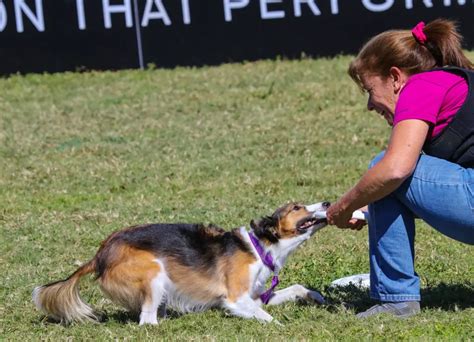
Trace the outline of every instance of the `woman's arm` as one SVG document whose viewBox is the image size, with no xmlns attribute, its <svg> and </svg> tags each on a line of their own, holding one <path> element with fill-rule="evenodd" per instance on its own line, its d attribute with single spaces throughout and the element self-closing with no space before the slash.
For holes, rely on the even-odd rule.
<svg viewBox="0 0 474 342">
<path fill-rule="evenodd" d="M 405 120 L 400 122 L 393 128 L 388 147 L 384 156 L 376 165 L 367 171 L 356 185 L 345 194 L 333 205 L 327 211 L 328 222 L 342 228 L 354 228 L 355 223 L 359 228 L 360 224 L 351 219 L 353 211 L 388 195 L 398 188 L 413 172 L 415 168 L 429 129 L 429 124 L 421 120 Z"/>
</svg>

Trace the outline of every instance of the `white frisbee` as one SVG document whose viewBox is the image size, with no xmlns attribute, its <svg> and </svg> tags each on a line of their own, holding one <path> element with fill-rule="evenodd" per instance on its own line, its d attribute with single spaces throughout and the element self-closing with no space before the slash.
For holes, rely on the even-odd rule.
<svg viewBox="0 0 474 342">
<path fill-rule="evenodd" d="M 342 287 L 352 285 L 357 287 L 361 289 L 366 289 L 370 288 L 370 274 L 366 273 L 367 274 L 358 274 L 341 278 L 337 279 L 332 282 L 331 281 L 330 287 Z"/>
<path fill-rule="evenodd" d="M 326 211 L 317 210 L 321 207 L 320 206 L 319 204 L 314 204 L 306 206 L 306 209 L 311 212 L 314 212 L 312 217 L 319 218 L 326 218 Z M 352 218 L 362 220 L 368 221 L 368 213 L 360 210 L 357 210 L 353 212 Z"/>
</svg>

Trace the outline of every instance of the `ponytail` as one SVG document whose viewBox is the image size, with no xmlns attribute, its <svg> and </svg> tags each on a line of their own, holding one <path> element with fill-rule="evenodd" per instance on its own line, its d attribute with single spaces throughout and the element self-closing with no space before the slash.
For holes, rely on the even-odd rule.
<svg viewBox="0 0 474 342">
<path fill-rule="evenodd" d="M 427 40 L 425 45 L 427 50 L 431 53 L 435 60 L 437 67 L 448 66 L 454 66 L 467 69 L 474 69 L 474 65 L 464 54 L 462 50 L 462 36 L 458 33 L 454 22 L 444 19 L 436 19 L 425 26 L 424 33 L 426 34 Z"/>
<path fill-rule="evenodd" d="M 362 88 L 361 77 L 366 74 L 373 74 L 388 78 L 390 67 L 395 66 L 401 69 L 409 75 L 449 65 L 469 69 L 474 69 L 474 65 L 464 54 L 462 50 L 462 36 L 458 33 L 454 22 L 444 19 L 436 19 L 425 26 L 418 24 L 413 31 L 405 30 L 391 30 L 378 34 L 367 42 L 356 57 L 350 64 L 348 72 L 354 81 Z"/>
</svg>

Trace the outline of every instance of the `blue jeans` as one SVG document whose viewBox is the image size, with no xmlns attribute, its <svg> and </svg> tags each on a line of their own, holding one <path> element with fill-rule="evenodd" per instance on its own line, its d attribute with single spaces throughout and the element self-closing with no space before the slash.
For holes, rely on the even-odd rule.
<svg viewBox="0 0 474 342">
<path fill-rule="evenodd" d="M 414 269 L 414 258 L 415 218 L 420 218 L 440 232 L 449 237 L 468 244 L 474 244 L 474 169 L 467 169 L 448 161 L 425 155 L 421 155 L 414 172 L 398 189 L 384 198 L 369 205 L 369 238 L 371 297 L 383 301 L 399 302 L 404 301 L 420 301 L 420 280 Z M 381 152 L 371 163 L 370 167 L 376 164 L 383 156 L 385 152 Z"/>
</svg>

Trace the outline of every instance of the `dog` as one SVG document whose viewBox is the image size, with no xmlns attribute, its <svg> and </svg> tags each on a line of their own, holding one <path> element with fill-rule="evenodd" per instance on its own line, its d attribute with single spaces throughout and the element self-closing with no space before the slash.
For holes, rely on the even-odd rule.
<svg viewBox="0 0 474 342">
<path fill-rule="evenodd" d="M 158 317 L 166 317 L 166 305 L 181 313 L 200 311 L 213 307 L 220 307 L 237 316 L 271 323 L 273 317 L 262 308 L 262 304 L 277 305 L 288 301 L 307 300 L 317 303 L 323 303 L 324 299 L 318 292 L 310 290 L 298 284 L 273 292 L 278 280 L 278 274 L 293 251 L 317 231 L 327 225 L 327 220 L 314 218 L 306 205 L 290 203 L 277 209 L 272 215 L 250 222 L 251 231 L 241 227 L 228 231 L 212 225 L 206 226 L 198 224 L 152 224 L 135 226 L 114 232 L 102 242 L 94 258 L 79 268 L 67 279 L 36 287 L 33 292 L 33 300 L 37 308 L 54 320 L 67 324 L 76 321 L 99 320 L 92 308 L 81 300 L 78 287 L 80 278 L 89 273 L 94 273 L 103 293 L 114 302 L 139 315 L 139 324 L 158 324 Z M 330 206 L 327 201 L 310 206 L 312 210 L 325 210 Z M 272 287 L 265 291 L 266 280 L 273 274 Z"/>
</svg>

